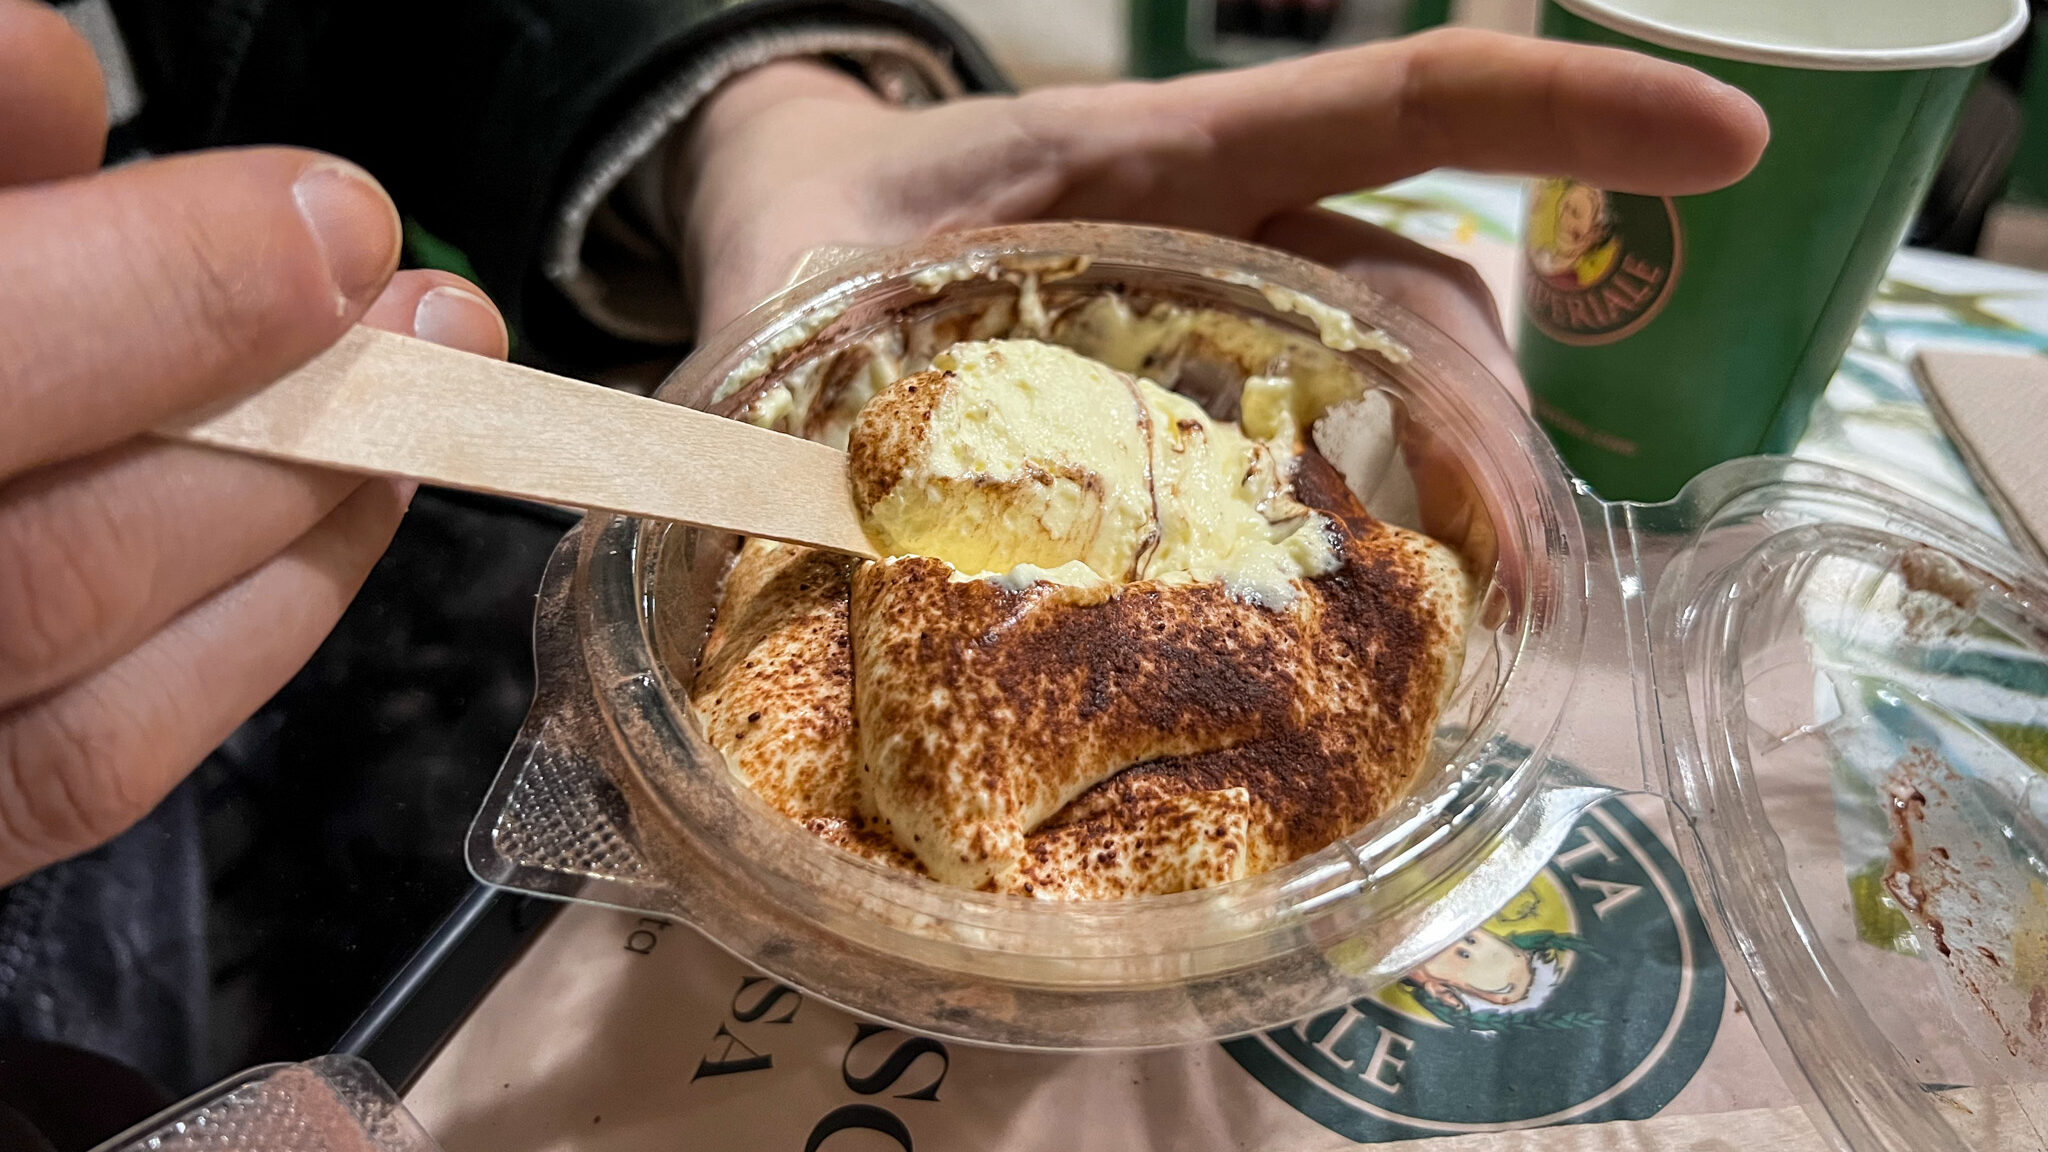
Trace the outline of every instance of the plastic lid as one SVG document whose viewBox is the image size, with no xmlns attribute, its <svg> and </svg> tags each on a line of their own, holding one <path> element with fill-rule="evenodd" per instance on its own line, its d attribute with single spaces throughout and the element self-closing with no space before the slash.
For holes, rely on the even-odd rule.
<svg viewBox="0 0 2048 1152">
<path fill-rule="evenodd" d="M 252 1068 L 199 1093 L 137 1127 L 101 1145 L 95 1152 L 439 1152 L 439 1148 L 370 1065 L 354 1056 L 329 1055 L 298 1064 L 270 1064 Z"/>
<path fill-rule="evenodd" d="M 1745 461 L 1707 474 L 1670 506 L 1623 510 L 1646 561 L 1642 588 L 1655 699 L 1645 723 L 1662 734 L 1662 787 L 1693 828 L 1678 846 L 1743 998 L 1788 1082 L 1806 1093 L 1814 1121 L 1852 1150 L 2048 1147 L 2048 876 L 2048 578 L 2003 549 L 1856 477 L 1796 462 Z"/>
</svg>

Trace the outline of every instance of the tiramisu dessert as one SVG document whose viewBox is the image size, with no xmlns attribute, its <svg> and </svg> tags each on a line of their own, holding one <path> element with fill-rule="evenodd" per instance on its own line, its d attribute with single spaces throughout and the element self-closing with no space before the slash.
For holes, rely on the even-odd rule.
<svg viewBox="0 0 2048 1152">
<path fill-rule="evenodd" d="M 868 562 L 757 539 L 743 543 L 689 690 L 708 737 L 759 796 L 825 840 L 865 858 L 963 887 L 1049 898 L 1087 899 L 1170 893 L 1226 883 L 1312 854 L 1378 816 L 1427 759 L 1441 705 L 1459 676 L 1471 593 L 1459 557 L 1433 539 L 1370 516 L 1310 433 L 1353 415 L 1369 386 L 1336 350 L 1381 347 L 1344 317 L 1317 317 L 1321 340 L 1240 317 L 1097 294 L 1048 316 L 1028 293 L 1014 314 L 841 355 L 819 378 L 779 385 L 754 403 L 754 418 L 847 446 L 853 495 L 883 561 Z"/>
</svg>

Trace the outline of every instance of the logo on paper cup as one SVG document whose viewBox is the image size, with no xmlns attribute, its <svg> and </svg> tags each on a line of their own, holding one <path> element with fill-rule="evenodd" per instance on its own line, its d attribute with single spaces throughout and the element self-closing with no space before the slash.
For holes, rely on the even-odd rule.
<svg viewBox="0 0 2048 1152">
<path fill-rule="evenodd" d="M 1225 1050 L 1268 1089 L 1313 1120 L 1356 1141 L 1383 1141 L 1566 1122 L 1647 1117 L 1669 1102 L 1701 1066 L 1717 1035 L 1725 993 L 1725 977 L 1677 863 L 1650 830 L 1618 803 L 1609 802 L 1583 816 L 1544 872 L 1493 917 L 1380 993 L 1285 1028 L 1225 1043 Z"/>
<path fill-rule="evenodd" d="M 1524 239 L 1523 295 L 1525 312 L 1540 330 L 1563 343 L 1582 345 L 1610 343 L 1643 328 L 1662 309 L 1677 278 L 1682 256 L 1680 224 L 1671 198 L 1610 193 L 1575 180 L 1553 179 L 1539 182 L 1533 190 Z"/>
</svg>

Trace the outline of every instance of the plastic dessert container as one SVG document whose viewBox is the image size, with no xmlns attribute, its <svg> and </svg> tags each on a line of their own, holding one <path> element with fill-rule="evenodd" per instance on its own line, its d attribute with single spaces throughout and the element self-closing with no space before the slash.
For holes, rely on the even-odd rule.
<svg viewBox="0 0 2048 1152">
<path fill-rule="evenodd" d="M 1853 1149 L 1962 1147 L 1931 1084 L 1965 1087 L 1971 1109 L 2010 1109 L 2011 1131 L 2034 1141 L 2048 1063 L 2048 786 L 2019 731 L 2048 721 L 2048 580 L 2006 549 L 1855 475 L 1788 460 L 1739 460 L 1704 474 L 1668 505 L 1606 504 L 1575 485 L 1512 396 L 1448 338 L 1351 279 L 1284 254 L 1213 237 L 1126 226 L 1064 224 L 961 233 L 890 251 L 847 254 L 716 336 L 668 379 L 661 397 L 731 414 L 786 386 L 790 423 L 824 402 L 805 370 L 894 325 L 938 330 L 1014 306 L 1026 274 L 1047 305 L 1105 290 L 1230 312 L 1314 337 L 1316 300 L 1411 351 L 1403 363 L 1363 349 L 1345 355 L 1394 404 L 1403 448 L 1385 465 L 1413 475 L 1424 527 L 1464 553 L 1481 593 L 1464 672 L 1427 766 L 1382 819 L 1294 865 L 1213 889 L 1117 902 L 1066 903 L 964 891 L 865 862 L 825 844 L 754 796 L 705 741 L 685 702 L 688 677 L 736 541 L 715 533 L 594 513 L 556 549 L 536 609 L 538 696 L 469 839 L 470 866 L 487 883 L 680 918 L 769 974 L 861 1014 L 959 1041 L 1049 1049 L 1131 1048 L 1195 1042 L 1284 1025 L 1381 988 L 1483 921 L 1543 868 L 1587 806 L 1625 793 L 1662 812 L 1718 946 L 1767 1044 L 1824 1129 Z M 1230 384 L 1196 371 L 1182 385 L 1228 416 Z"/>
</svg>

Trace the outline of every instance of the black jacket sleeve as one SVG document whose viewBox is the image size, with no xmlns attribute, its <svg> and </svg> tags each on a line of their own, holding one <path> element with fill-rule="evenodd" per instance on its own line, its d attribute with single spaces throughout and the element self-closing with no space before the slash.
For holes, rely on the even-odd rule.
<svg viewBox="0 0 2048 1152">
<path fill-rule="evenodd" d="M 969 91 L 1001 87 L 999 74 L 955 22 L 920 0 L 112 0 L 146 101 L 134 127 L 140 143 L 154 152 L 243 143 L 291 143 L 332 151 L 361 163 L 387 185 L 405 214 L 462 250 L 529 346 L 568 366 L 587 366 L 645 353 L 589 326 L 539 272 L 538 251 L 555 205 L 585 151 L 644 92 L 729 37 L 778 22 L 821 21 L 885 26 L 917 37 L 950 60 Z"/>
</svg>

